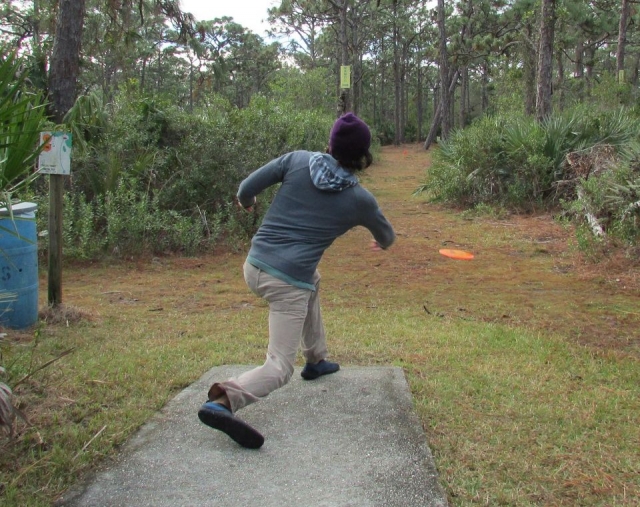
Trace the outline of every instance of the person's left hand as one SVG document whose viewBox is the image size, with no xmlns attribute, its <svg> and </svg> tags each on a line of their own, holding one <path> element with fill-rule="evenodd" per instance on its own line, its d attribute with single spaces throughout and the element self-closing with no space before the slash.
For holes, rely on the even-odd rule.
<svg viewBox="0 0 640 507">
<path fill-rule="evenodd" d="M 371 250 L 376 252 L 378 251 L 382 251 L 383 249 L 380 245 L 376 240 L 372 240 L 371 244 L 370 245 Z"/>
</svg>

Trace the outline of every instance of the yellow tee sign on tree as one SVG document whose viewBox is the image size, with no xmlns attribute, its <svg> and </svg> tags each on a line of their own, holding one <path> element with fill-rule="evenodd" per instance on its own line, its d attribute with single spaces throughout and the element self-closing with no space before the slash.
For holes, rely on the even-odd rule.
<svg viewBox="0 0 640 507">
<path fill-rule="evenodd" d="M 340 86 L 342 89 L 346 89 L 350 88 L 350 82 L 351 66 L 341 66 L 340 73 Z"/>
<path fill-rule="evenodd" d="M 39 156 L 39 168 L 41 173 L 48 174 L 70 175 L 70 159 L 72 143 L 72 137 L 71 133 L 59 132 L 41 132 L 40 138 L 41 142 L 44 146 Z"/>
</svg>

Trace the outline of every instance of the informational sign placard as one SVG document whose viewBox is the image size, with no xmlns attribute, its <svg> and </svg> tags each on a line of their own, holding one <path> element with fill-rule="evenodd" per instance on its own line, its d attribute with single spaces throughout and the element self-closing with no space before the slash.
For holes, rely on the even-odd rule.
<svg viewBox="0 0 640 507">
<path fill-rule="evenodd" d="M 340 86 L 342 89 L 346 89 L 350 88 L 350 82 L 351 66 L 341 66 L 340 75 Z"/>
<path fill-rule="evenodd" d="M 39 156 L 39 169 L 41 173 L 50 174 L 70 175 L 70 163 L 72 143 L 72 137 L 71 133 L 63 132 L 41 132 L 40 137 L 40 142 L 45 145 Z"/>
</svg>

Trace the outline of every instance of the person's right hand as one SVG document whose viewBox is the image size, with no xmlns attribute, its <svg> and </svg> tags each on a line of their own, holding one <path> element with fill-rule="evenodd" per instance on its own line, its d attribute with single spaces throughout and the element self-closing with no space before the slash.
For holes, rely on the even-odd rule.
<svg viewBox="0 0 640 507">
<path fill-rule="evenodd" d="M 244 210 L 248 212 L 254 211 L 253 210 L 256 203 L 257 199 L 258 198 L 254 197 L 253 202 L 253 204 L 247 207 L 244 207 L 239 200 L 239 199 L 236 198 L 236 202 L 239 207 Z"/>
<path fill-rule="evenodd" d="M 383 249 L 380 245 L 376 240 L 372 240 L 371 244 L 370 245 L 371 250 L 376 252 L 378 251 L 382 251 Z"/>
</svg>

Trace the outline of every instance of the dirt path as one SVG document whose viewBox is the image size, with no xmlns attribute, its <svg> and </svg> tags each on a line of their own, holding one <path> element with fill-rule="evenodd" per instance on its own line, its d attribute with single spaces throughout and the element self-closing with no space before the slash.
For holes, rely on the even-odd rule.
<svg viewBox="0 0 640 507">
<path fill-rule="evenodd" d="M 598 265 L 585 263 L 571 246 L 572 232 L 557 224 L 550 215 L 512 216 L 505 219 L 465 214 L 425 202 L 425 198 L 412 196 L 429 164 L 429 154 L 419 145 L 383 148 L 381 159 L 362 178 L 363 185 L 373 191 L 398 233 L 398 241 L 388 252 L 375 253 L 368 250 L 370 238 L 367 231 L 358 228 L 338 240 L 328 251 L 320 266 L 329 296 L 324 298 L 323 306 L 359 304 L 364 297 L 369 305 L 396 304 L 407 305 L 446 319 L 463 319 L 529 327 L 538 330 L 557 333 L 568 339 L 603 350 L 640 356 L 640 266 L 617 259 Z M 161 309 L 171 307 L 185 314 L 196 314 L 218 308 L 240 308 L 254 301 L 239 275 L 246 249 L 241 248 L 235 253 L 221 253 L 203 258 L 143 259 L 134 264 L 67 268 L 64 275 L 65 301 L 103 316 L 116 315 L 128 305 L 144 305 L 151 315 L 161 316 Z M 468 249 L 476 255 L 473 261 L 455 261 L 441 256 L 438 251 L 442 247 Z M 214 284 L 216 291 L 208 290 Z"/>
<path fill-rule="evenodd" d="M 398 232 L 398 241 L 377 264 L 374 285 L 387 297 L 422 306 L 425 311 L 447 318 L 457 318 L 524 326 L 560 334 L 583 344 L 640 356 L 640 270 L 638 265 L 616 259 L 599 265 L 587 264 L 571 245 L 574 233 L 555 222 L 551 215 L 515 216 L 501 219 L 485 216 L 475 217 L 427 203 L 424 198 L 411 196 L 419 184 L 429 163 L 429 155 L 418 145 L 384 148 L 381 162 L 372 167 L 362 183 L 374 192 Z M 349 236 L 339 241 L 327 256 L 327 266 L 363 255 L 361 241 L 354 241 Z M 475 253 L 473 261 L 453 261 L 438 254 L 439 248 L 461 248 Z"/>
</svg>

